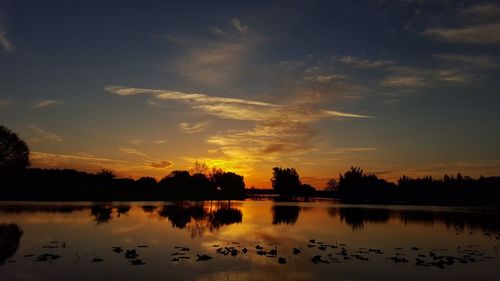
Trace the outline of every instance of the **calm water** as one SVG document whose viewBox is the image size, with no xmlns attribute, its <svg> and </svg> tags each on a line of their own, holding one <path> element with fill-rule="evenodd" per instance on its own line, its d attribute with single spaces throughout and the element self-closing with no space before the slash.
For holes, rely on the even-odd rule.
<svg viewBox="0 0 500 281">
<path fill-rule="evenodd" d="M 500 210 L 491 209 L 396 206 L 364 206 L 342 205 L 327 201 L 299 203 L 277 203 L 270 201 L 214 202 L 92 204 L 72 203 L 0 203 L 0 280 L 245 280 L 500 280 L 500 258 L 497 249 L 500 245 Z"/>
</svg>

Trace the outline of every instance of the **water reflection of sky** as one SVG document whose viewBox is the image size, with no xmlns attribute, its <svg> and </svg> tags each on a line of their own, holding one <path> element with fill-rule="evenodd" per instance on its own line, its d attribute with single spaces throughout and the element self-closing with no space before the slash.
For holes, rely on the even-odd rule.
<svg viewBox="0 0 500 281">
<path fill-rule="evenodd" d="M 403 276 L 405 280 L 484 280 L 499 273 L 497 248 L 500 244 L 500 213 L 496 209 L 335 205 L 329 202 L 281 203 L 268 201 L 220 202 L 204 202 L 109 204 L 55 204 L 1 203 L 0 208 L 0 257 L 4 265 L 0 266 L 0 275 L 8 280 L 101 280 L 109 277 L 115 280 L 135 280 L 141 278 L 151 280 L 177 279 L 186 280 L 398 280 Z M 416 266 L 415 261 L 419 254 L 428 256 L 430 251 L 441 255 L 460 256 L 464 250 L 477 252 L 485 260 L 480 262 L 456 263 L 443 269 L 434 266 L 426 267 Z M 134 266 L 120 254 L 111 251 L 114 245 L 126 249 L 136 249 L 145 265 Z M 189 259 L 171 262 L 176 246 L 187 247 Z M 335 263 L 343 244 L 349 256 L 358 254 L 370 259 L 365 261 L 352 258 Z M 258 244 L 266 250 L 278 249 L 276 257 L 258 256 L 255 248 Z M 228 246 L 238 249 L 238 256 L 217 254 L 215 249 Z M 57 259 L 39 262 L 32 261 L 44 253 L 59 255 Z M 314 264 L 310 259 L 318 254 L 331 264 Z M 212 256 L 212 260 L 196 262 L 196 254 Z M 406 257 L 409 263 L 394 263 L 390 257 Z M 369 253 L 360 248 L 380 249 L 384 254 Z M 320 251 L 320 241 L 333 246 Z M 277 257 L 284 257 L 286 264 L 278 264 Z M 292 248 L 300 249 L 300 254 L 292 255 Z M 244 247 L 249 250 L 246 255 L 241 252 Z M 91 262 L 101 258 L 102 262 Z"/>
</svg>

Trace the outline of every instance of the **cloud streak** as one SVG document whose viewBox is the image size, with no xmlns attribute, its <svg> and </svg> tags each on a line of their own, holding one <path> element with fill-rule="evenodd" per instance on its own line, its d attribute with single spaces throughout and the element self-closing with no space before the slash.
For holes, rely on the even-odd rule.
<svg viewBox="0 0 500 281">
<path fill-rule="evenodd" d="M 150 156 L 137 150 L 138 149 L 127 147 L 118 147 L 117 150 L 122 153 L 132 155 L 138 156 L 146 158 L 151 158 Z"/>
<path fill-rule="evenodd" d="M 64 104 L 64 102 L 57 100 L 44 100 L 35 104 L 32 108 L 36 109 L 39 108 L 45 108 Z"/>
<path fill-rule="evenodd" d="M 5 52 L 14 52 L 15 50 L 15 48 L 11 41 L 9 40 L 7 31 L 0 19 L 0 47 L 1 45 Z"/>
<path fill-rule="evenodd" d="M 448 41 L 453 42 L 473 44 L 500 44 L 500 36 L 497 35 L 500 34 L 500 23 L 493 23 L 491 24 L 487 24 L 454 28 L 437 27 L 426 30 L 423 34 L 429 36 L 436 38 L 440 40 Z"/>
<path fill-rule="evenodd" d="M 178 91 L 166 90 L 158 90 L 139 88 L 133 88 L 122 86 L 111 85 L 105 88 L 108 92 L 119 95 L 124 96 L 130 96 L 142 94 L 149 94 L 161 100 L 177 100 L 182 101 L 188 103 L 211 103 L 234 104 L 240 104 L 260 106 L 273 107 L 277 107 L 277 105 L 270 103 L 236 98 L 218 97 L 214 97 L 203 94 L 197 93 L 187 93 Z"/>
<path fill-rule="evenodd" d="M 179 127 L 184 133 L 188 134 L 192 134 L 201 132 L 205 131 L 209 128 L 210 124 L 209 122 L 202 122 L 194 124 L 186 123 L 181 123 L 180 122 Z"/>
<path fill-rule="evenodd" d="M 457 43 L 481 45 L 486 45 L 490 44 L 495 45 L 500 44 L 500 21 L 500 6 L 492 3 L 483 3 L 471 6 L 456 12 L 453 18 L 456 23 L 451 27 L 439 26 L 430 28 L 422 32 L 422 34 L 439 40 Z"/>
<path fill-rule="evenodd" d="M 0 100 L 0 109 L 2 108 L 6 108 L 12 105 L 12 101 L 8 100 Z"/>
<path fill-rule="evenodd" d="M 54 133 L 49 132 L 38 127 L 33 125 L 29 125 L 28 128 L 29 128 L 35 132 L 36 132 L 38 136 L 31 139 L 34 142 L 39 142 L 43 140 L 46 140 L 58 142 L 63 142 L 64 140 L 62 137 Z"/>
</svg>

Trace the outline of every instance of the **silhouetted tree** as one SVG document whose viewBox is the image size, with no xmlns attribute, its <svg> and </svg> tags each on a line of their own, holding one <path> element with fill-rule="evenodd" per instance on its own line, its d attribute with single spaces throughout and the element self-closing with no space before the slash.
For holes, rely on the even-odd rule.
<svg viewBox="0 0 500 281">
<path fill-rule="evenodd" d="M 7 173 L 22 170 L 26 168 L 30 165 L 29 156 L 29 149 L 26 143 L 18 137 L 18 135 L 7 128 L 0 125 L 0 173 Z"/>
<path fill-rule="evenodd" d="M 209 169 L 206 163 L 201 163 L 197 161 L 196 160 L 193 167 L 189 169 L 189 173 L 192 175 L 197 174 L 201 174 L 208 175 L 209 173 Z"/>
<path fill-rule="evenodd" d="M 273 167 L 273 176 L 271 180 L 273 189 L 277 192 L 283 197 L 292 197 L 296 195 L 300 188 L 301 184 L 299 176 L 297 172 L 294 168 L 287 168 Z"/>
<path fill-rule="evenodd" d="M 116 175 L 113 170 L 103 168 L 103 169 L 95 175 L 100 179 L 100 180 L 102 183 L 109 184 L 113 182 L 113 181 L 116 177 Z"/>
<path fill-rule="evenodd" d="M 176 192 L 182 190 L 182 186 L 187 186 L 185 185 L 189 184 L 190 176 L 189 172 L 184 170 L 175 170 L 161 180 L 160 179 L 159 185 L 164 188 L 169 188 Z"/>
<path fill-rule="evenodd" d="M 237 197 L 239 196 L 243 196 L 245 189 L 245 185 L 243 176 L 238 175 L 232 172 L 225 172 L 219 169 L 220 170 L 214 170 L 211 175 L 211 178 L 217 189 L 224 195 L 229 196 L 233 196 Z"/>
<path fill-rule="evenodd" d="M 188 188 L 187 192 L 193 195 L 205 197 L 211 195 L 215 194 L 215 187 L 212 181 L 204 174 L 200 173 L 196 173 L 191 176 L 189 182 L 187 186 Z"/>
<path fill-rule="evenodd" d="M 351 167 L 351 169 L 339 177 L 338 192 L 339 196 L 344 199 L 355 200 L 388 200 L 395 186 L 382 179 L 377 178 L 375 175 L 365 175 L 360 167 Z"/>
<path fill-rule="evenodd" d="M 338 191 L 338 183 L 336 179 L 333 178 L 329 180 L 328 181 L 326 185 L 325 190 L 328 191 L 333 192 Z"/>
<path fill-rule="evenodd" d="M 141 177 L 136 181 L 136 185 L 141 188 L 146 189 L 150 189 L 156 187 L 157 183 L 156 179 L 152 177 Z"/>
<path fill-rule="evenodd" d="M 302 184 L 299 188 L 299 189 L 297 194 L 304 197 L 310 197 L 314 195 L 316 191 L 316 189 L 312 186 L 308 184 Z"/>
</svg>

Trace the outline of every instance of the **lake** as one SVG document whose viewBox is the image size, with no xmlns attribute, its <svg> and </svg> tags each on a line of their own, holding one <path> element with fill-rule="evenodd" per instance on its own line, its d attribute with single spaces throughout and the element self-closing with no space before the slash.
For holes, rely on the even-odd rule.
<svg viewBox="0 0 500 281">
<path fill-rule="evenodd" d="M 500 241 L 500 209 L 486 208 L 368 205 L 347 205 L 325 200 L 294 203 L 274 202 L 269 199 L 226 202 L 188 202 L 62 203 L 5 202 L 0 204 L 0 280 L 250 280 L 487 280 L 493 280 L 500 275 L 499 253 Z"/>
</svg>

